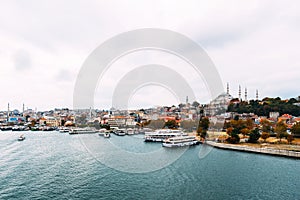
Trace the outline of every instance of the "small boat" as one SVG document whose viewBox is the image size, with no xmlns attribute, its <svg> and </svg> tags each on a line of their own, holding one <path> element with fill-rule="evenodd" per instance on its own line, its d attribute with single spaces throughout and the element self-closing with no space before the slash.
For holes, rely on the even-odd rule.
<svg viewBox="0 0 300 200">
<path fill-rule="evenodd" d="M 129 128 L 126 130 L 128 136 L 129 135 L 133 135 L 134 133 L 134 129 L 130 128 Z"/>
<path fill-rule="evenodd" d="M 120 130 L 116 130 L 114 133 L 119 136 L 125 136 L 125 134 L 126 134 L 124 129 L 118 129 Z"/>
<path fill-rule="evenodd" d="M 106 132 L 103 134 L 104 138 L 110 138 L 110 133 L 108 132 Z"/>
<path fill-rule="evenodd" d="M 19 136 L 18 141 L 22 141 L 25 140 L 25 136 L 23 134 Z"/>
<path fill-rule="evenodd" d="M 33 126 L 29 129 L 32 131 L 39 131 L 40 129 L 40 127 L 38 126 Z"/>
</svg>

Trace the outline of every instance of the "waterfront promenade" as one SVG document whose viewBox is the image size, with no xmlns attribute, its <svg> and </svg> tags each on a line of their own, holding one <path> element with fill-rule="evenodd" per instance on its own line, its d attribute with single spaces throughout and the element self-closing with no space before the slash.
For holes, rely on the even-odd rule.
<svg viewBox="0 0 300 200">
<path fill-rule="evenodd" d="M 262 147 L 260 148 L 247 146 L 245 145 L 238 145 L 222 143 L 219 143 L 211 141 L 206 141 L 206 144 L 221 149 L 231 150 L 247 152 L 254 153 L 268 154 L 270 155 L 287 157 L 296 158 L 300 159 L 300 152 L 295 151 L 291 151 L 282 149 L 278 149 L 267 147 Z"/>
</svg>

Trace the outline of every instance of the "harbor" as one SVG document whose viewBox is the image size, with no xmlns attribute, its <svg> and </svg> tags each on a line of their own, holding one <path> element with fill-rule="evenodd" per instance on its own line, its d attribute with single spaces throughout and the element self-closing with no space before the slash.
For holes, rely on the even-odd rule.
<svg viewBox="0 0 300 200">
<path fill-rule="evenodd" d="M 202 144 L 190 147 L 173 163 L 159 170 L 146 173 L 127 173 L 108 167 L 106 162 L 101 161 L 109 157 L 110 164 L 120 165 L 118 164 L 125 161 L 123 157 L 110 150 L 107 145 L 111 143 L 131 153 L 135 158 L 139 151 L 142 159 L 157 160 L 153 152 L 160 150 L 171 157 L 177 149 L 163 148 L 161 143 L 145 143 L 142 134 L 122 137 L 112 134 L 110 138 L 99 137 L 98 134 L 81 134 L 75 135 L 63 134 L 56 131 L 50 132 L 35 131 L 37 132 L 26 132 L 26 139 L 21 142 L 15 141 L 20 133 L 14 132 L 0 132 L 0 148 L 1 152 L 0 161 L 0 182 L 1 188 L 0 195 L 1 199 L 37 199 L 43 197 L 48 197 L 64 199 L 119 199 L 120 195 L 124 199 L 199 199 L 199 196 L 204 196 L 208 199 L 231 199 L 234 195 L 225 191 L 235 188 L 234 197 L 245 199 L 252 197 L 258 197 L 262 199 L 296 199 L 300 196 L 299 189 L 299 160 L 257 154 L 245 153 L 237 151 L 228 151 L 215 148 L 203 159 L 199 159 L 198 155 L 202 150 Z M 141 161 L 137 167 L 127 163 L 128 167 L 145 169 L 149 168 L 149 162 Z M 86 145 L 91 151 L 86 150 L 82 144 Z M 167 191 L 163 185 L 169 185 Z M 197 186 L 201 184 L 201 191 Z"/>
</svg>

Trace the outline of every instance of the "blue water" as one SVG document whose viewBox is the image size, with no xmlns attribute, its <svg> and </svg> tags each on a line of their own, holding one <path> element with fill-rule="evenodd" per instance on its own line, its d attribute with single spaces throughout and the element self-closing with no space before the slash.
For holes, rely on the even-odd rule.
<svg viewBox="0 0 300 200">
<path fill-rule="evenodd" d="M 171 164 L 158 170 L 140 173 L 128 172 L 117 170 L 103 163 L 104 158 L 109 159 L 110 163 L 122 164 L 128 158 L 119 156 L 106 150 L 109 143 L 122 148 L 128 152 L 139 153 L 157 152 L 172 156 L 177 149 L 165 149 L 158 143 L 144 143 L 141 136 L 129 136 L 119 137 L 113 135 L 109 140 L 95 134 L 91 135 L 72 135 L 55 132 L 25 132 L 26 139 L 22 142 L 16 141 L 21 132 L 0 132 L 0 199 L 140 199 L 300 199 L 300 160 L 239 152 L 213 149 L 204 158 L 199 159 L 198 155 L 202 145 L 192 147 L 186 150 L 181 157 Z M 153 167 L 160 164 L 153 158 Z M 150 169 L 149 163 L 145 162 L 145 169 Z M 127 169 L 133 169 L 130 162 Z M 100 153 L 105 151 L 105 155 Z"/>
</svg>

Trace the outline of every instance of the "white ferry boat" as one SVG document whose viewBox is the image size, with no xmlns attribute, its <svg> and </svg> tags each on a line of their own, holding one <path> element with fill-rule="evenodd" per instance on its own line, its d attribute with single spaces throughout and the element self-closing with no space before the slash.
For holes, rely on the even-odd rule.
<svg viewBox="0 0 300 200">
<path fill-rule="evenodd" d="M 69 130 L 69 134 L 90 134 L 97 133 L 97 130 L 96 129 L 86 128 L 73 128 Z"/>
<path fill-rule="evenodd" d="M 166 129 L 159 129 L 154 132 L 145 132 L 145 142 L 162 142 L 166 139 L 172 137 L 184 136 L 187 135 L 187 134 L 180 130 Z"/>
<path fill-rule="evenodd" d="M 180 136 L 178 137 L 174 137 L 166 139 L 162 144 L 163 147 L 177 147 L 190 146 L 195 145 L 200 143 L 196 140 L 195 136 Z"/>
<path fill-rule="evenodd" d="M 66 127 L 60 127 L 59 130 L 60 133 L 68 133 L 70 130 L 70 128 Z"/>
<path fill-rule="evenodd" d="M 129 128 L 126 130 L 127 134 L 127 135 L 131 135 L 135 134 L 134 129 L 130 128 Z"/>
<path fill-rule="evenodd" d="M 115 135 L 121 136 L 125 136 L 126 134 L 126 130 L 124 129 L 119 129 L 114 131 Z"/>
</svg>

